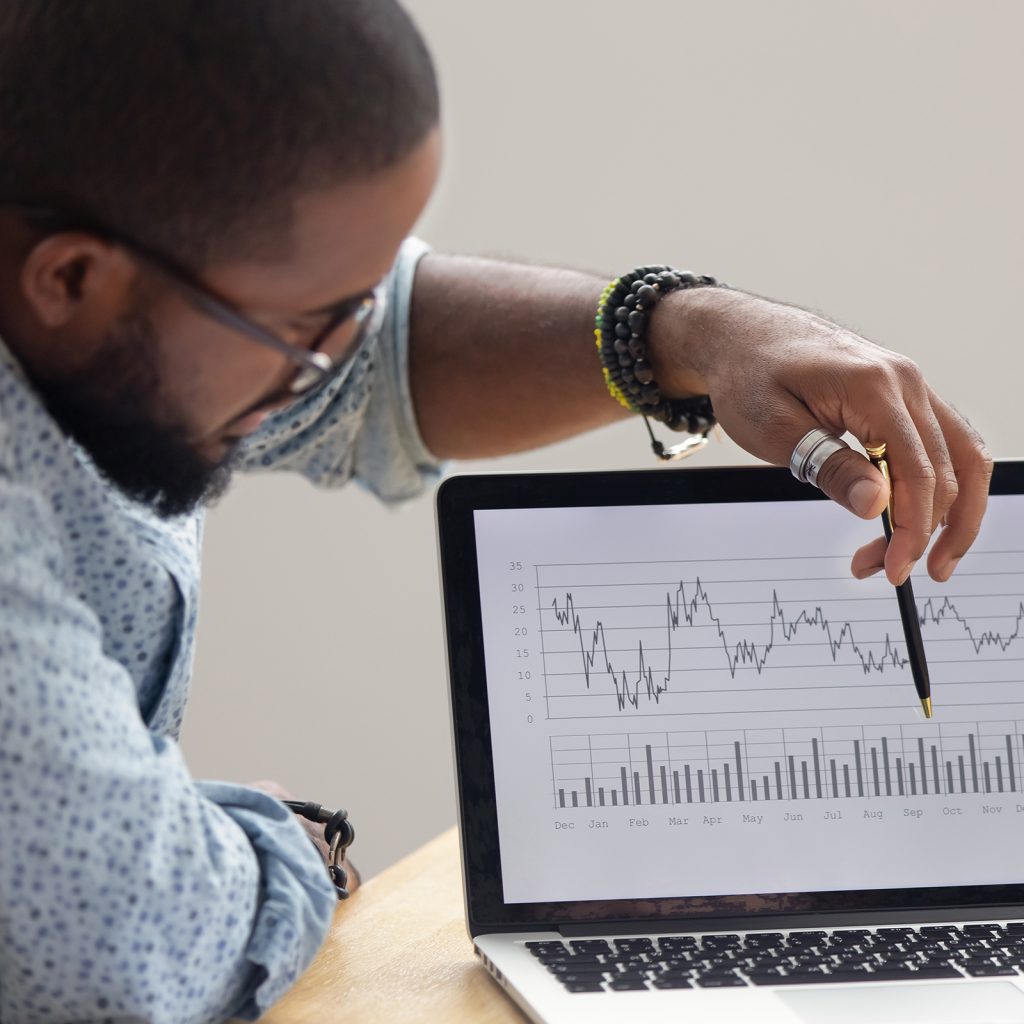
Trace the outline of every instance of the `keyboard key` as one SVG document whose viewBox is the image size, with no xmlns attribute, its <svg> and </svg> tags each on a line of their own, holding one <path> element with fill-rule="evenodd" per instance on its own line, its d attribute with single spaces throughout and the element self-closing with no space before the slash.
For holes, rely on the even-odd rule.
<svg viewBox="0 0 1024 1024">
<path fill-rule="evenodd" d="M 658 943 L 659 947 L 662 951 L 677 950 L 688 950 L 698 947 L 697 939 L 693 936 L 665 936 L 659 938 Z"/>
<path fill-rule="evenodd" d="M 653 987 L 659 989 L 675 989 L 688 988 L 692 987 L 692 983 L 688 978 L 674 977 L 671 978 L 659 977 L 652 982 Z"/>
<path fill-rule="evenodd" d="M 995 964 L 990 963 L 988 964 L 963 964 L 964 970 L 972 976 L 1017 976 L 1018 972 L 1011 966 Z"/>
<path fill-rule="evenodd" d="M 537 960 L 544 965 L 548 965 L 564 963 L 572 964 L 579 963 L 595 963 L 600 962 L 600 958 L 592 954 L 572 954 L 567 951 L 560 953 L 542 953 L 537 956 Z"/>
<path fill-rule="evenodd" d="M 574 952 L 611 955 L 611 949 L 607 941 L 603 939 L 595 940 L 577 940 L 569 943 Z"/>
<path fill-rule="evenodd" d="M 595 973 L 583 973 L 579 974 L 575 974 L 555 975 L 556 979 L 567 986 L 577 984 L 600 985 L 606 980 L 603 974 Z"/>
<path fill-rule="evenodd" d="M 751 982 L 756 985 L 783 985 L 806 984 L 863 980 L 857 976 L 822 974 L 800 973 L 781 976 L 773 979 L 764 977 L 751 977 Z"/>
<path fill-rule="evenodd" d="M 646 980 L 641 978 L 622 978 L 611 980 L 608 984 L 608 988 L 613 991 L 631 991 L 646 990 L 648 986 Z"/>
<path fill-rule="evenodd" d="M 633 980 L 641 980 L 648 984 L 653 978 L 661 976 L 656 972 L 628 972 L 620 977 Z M 619 976 L 613 975 L 609 980 L 618 980 Z"/>
<path fill-rule="evenodd" d="M 703 975 L 696 978 L 696 984 L 703 988 L 726 987 L 737 987 L 746 985 L 746 981 L 742 978 L 734 974 L 712 974 L 710 975 Z"/>
<path fill-rule="evenodd" d="M 955 967 L 947 966 L 924 967 L 914 971 L 881 970 L 875 971 L 875 978 L 882 979 L 886 977 L 895 978 L 912 978 L 916 980 L 931 980 L 947 978 L 962 978 L 963 976 Z"/>
<path fill-rule="evenodd" d="M 805 973 L 801 972 L 797 974 L 770 976 L 771 975 L 751 975 L 750 980 L 752 984 L 760 986 L 771 985 L 816 984 L 814 983 L 860 980 L 859 976 Z"/>
<path fill-rule="evenodd" d="M 619 939 L 615 941 L 616 950 L 620 953 L 630 952 L 635 953 L 641 953 L 655 950 L 654 944 L 650 938 L 630 938 L 628 939 Z"/>
<path fill-rule="evenodd" d="M 566 956 L 571 955 L 569 950 L 562 943 L 545 943 L 532 946 L 527 946 L 533 956 L 539 958 L 547 956 Z"/>
<path fill-rule="evenodd" d="M 871 973 L 867 971 L 837 974 L 833 973 L 798 973 L 772 979 L 767 977 L 750 977 L 753 983 L 759 985 L 780 985 L 842 983 L 856 983 L 901 980 L 909 978 L 916 980 L 932 980 L 946 978 L 960 978 L 964 976 L 950 967 L 909 972 L 895 972 Z"/>
<path fill-rule="evenodd" d="M 599 975 L 616 971 L 615 965 L 596 962 L 594 963 L 570 964 L 552 964 L 547 967 L 548 971 L 556 976 Z"/>
<path fill-rule="evenodd" d="M 877 929 L 875 934 L 880 937 L 887 938 L 905 938 L 915 934 L 914 929 L 907 927 L 888 927 Z"/>
<path fill-rule="evenodd" d="M 574 993 L 597 992 L 603 992 L 604 988 L 603 984 L 599 982 L 581 981 L 572 983 L 566 982 L 565 986 L 569 992 Z"/>
<path fill-rule="evenodd" d="M 704 936 L 702 942 L 702 948 L 707 949 L 719 949 L 737 947 L 741 946 L 741 940 L 739 934 L 713 934 Z"/>
<path fill-rule="evenodd" d="M 753 946 L 773 945 L 782 943 L 784 938 L 782 932 L 763 932 L 759 933 L 748 933 L 744 938 L 744 944 L 749 948 Z"/>
</svg>

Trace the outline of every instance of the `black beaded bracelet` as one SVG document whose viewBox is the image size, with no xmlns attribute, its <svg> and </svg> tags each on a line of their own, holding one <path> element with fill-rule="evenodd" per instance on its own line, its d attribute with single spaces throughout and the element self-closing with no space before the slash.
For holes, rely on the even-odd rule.
<svg viewBox="0 0 1024 1024">
<path fill-rule="evenodd" d="M 647 359 L 647 333 L 651 312 L 661 298 L 677 289 L 715 286 L 728 287 L 710 276 L 693 274 L 662 265 L 640 267 L 613 281 L 603 291 L 597 310 L 595 335 L 606 384 L 613 397 L 625 407 L 643 416 L 655 454 L 662 460 L 682 458 L 698 450 L 706 444 L 715 419 L 709 396 L 703 395 L 682 399 L 665 399 L 653 377 L 653 371 Z M 694 436 L 668 449 L 655 438 L 649 422 L 652 417 L 675 431 L 685 431 Z"/>
</svg>

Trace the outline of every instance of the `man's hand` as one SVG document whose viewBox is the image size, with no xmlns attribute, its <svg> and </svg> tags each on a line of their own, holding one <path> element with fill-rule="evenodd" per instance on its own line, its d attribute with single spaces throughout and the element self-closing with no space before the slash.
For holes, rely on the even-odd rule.
<svg viewBox="0 0 1024 1024">
<path fill-rule="evenodd" d="M 329 858 L 329 848 L 324 836 L 324 825 L 297 815 L 296 819 L 319 850 L 326 866 Z M 293 795 L 278 783 L 270 780 L 263 780 L 247 784 L 250 788 L 255 789 L 265 793 L 281 801 L 294 801 L 300 799 Z M 362 882 L 358 872 L 347 857 L 343 861 L 343 866 L 348 875 L 347 889 L 352 894 Z"/>
<path fill-rule="evenodd" d="M 894 585 L 906 580 L 939 524 L 944 526 L 928 557 L 928 570 L 933 579 L 945 581 L 976 537 L 986 504 L 993 463 L 979 435 L 953 408 L 936 395 L 912 360 L 880 347 L 835 324 L 804 311 L 725 289 L 701 289 L 668 295 L 652 320 L 651 350 L 655 378 L 667 396 L 708 392 L 722 428 L 743 448 L 765 461 L 786 467 L 796 443 L 810 430 L 821 426 L 840 436 L 849 431 L 862 444 L 885 441 L 893 483 L 896 526 L 888 547 L 883 536 L 855 552 L 852 573 L 861 578 L 883 568 Z M 816 482 L 831 498 L 864 519 L 879 516 L 889 497 L 881 473 L 856 451 L 844 450 L 827 459 Z"/>
</svg>

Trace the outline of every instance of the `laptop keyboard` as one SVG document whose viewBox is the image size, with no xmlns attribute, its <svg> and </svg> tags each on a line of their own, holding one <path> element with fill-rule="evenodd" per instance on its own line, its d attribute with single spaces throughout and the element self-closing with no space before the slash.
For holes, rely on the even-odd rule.
<svg viewBox="0 0 1024 1024">
<path fill-rule="evenodd" d="M 1024 921 L 1007 924 L 980 924 L 803 931 L 691 935 L 525 942 L 526 947 L 569 992 L 621 991 L 849 982 L 945 979 L 1018 975 L 1024 967 Z"/>
</svg>

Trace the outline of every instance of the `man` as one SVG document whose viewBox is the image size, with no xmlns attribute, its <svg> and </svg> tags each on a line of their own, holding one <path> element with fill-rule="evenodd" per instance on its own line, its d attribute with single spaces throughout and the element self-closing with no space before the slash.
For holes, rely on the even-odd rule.
<svg viewBox="0 0 1024 1024">
<path fill-rule="evenodd" d="M 540 445 L 628 414 L 609 396 L 594 349 L 594 313 L 605 282 L 581 274 L 443 257 L 406 237 L 434 186 L 440 157 L 437 92 L 431 62 L 416 31 L 392 0 L 146 0 L 8 0 L 0 17 L 0 749 L 0 1019 L 18 1022 L 88 1020 L 207 1021 L 256 1016 L 282 995 L 309 961 L 330 924 L 334 894 L 321 858 L 291 814 L 266 791 L 191 779 L 176 744 L 191 666 L 202 507 L 223 490 L 232 469 L 291 468 L 328 487 L 357 476 L 388 501 L 417 494 L 446 458 L 471 458 Z M 890 546 L 878 541 L 855 553 L 852 571 L 903 580 L 940 523 L 928 571 L 946 580 L 978 531 L 992 465 L 979 438 L 907 361 L 815 316 L 735 291 L 706 287 L 665 294 L 649 317 L 650 373 L 668 398 L 709 394 L 722 427 L 753 454 L 783 465 L 812 428 L 888 442 L 901 521 Z M 818 486 L 859 516 L 878 516 L 888 496 L 883 479 L 859 454 L 843 448 L 816 465 Z"/>
</svg>

